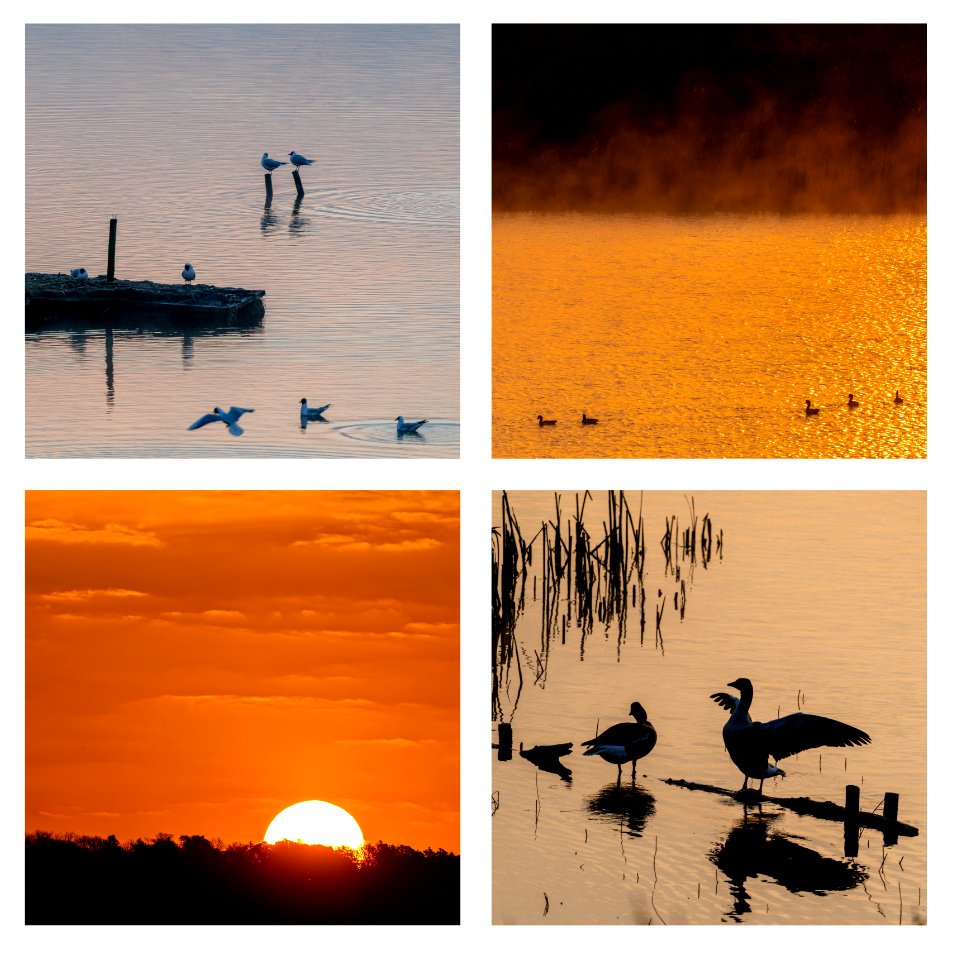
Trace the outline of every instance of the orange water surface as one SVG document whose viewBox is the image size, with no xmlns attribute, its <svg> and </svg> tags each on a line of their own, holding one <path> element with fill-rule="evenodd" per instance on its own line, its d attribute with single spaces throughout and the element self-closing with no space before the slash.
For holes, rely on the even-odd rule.
<svg viewBox="0 0 957 960">
<path fill-rule="evenodd" d="M 871 216 L 668 216 L 500 213 L 493 218 L 493 455 L 506 457 L 926 457 L 926 217 L 915 215 Z M 559 421 L 554 427 L 539 428 L 538 415 Z M 821 413 L 805 417 L 807 398 Z M 582 427 L 583 412 L 600 423 Z M 860 407 L 846 406 L 852 392 Z M 906 401 L 893 404 L 896 389 Z"/>
</svg>

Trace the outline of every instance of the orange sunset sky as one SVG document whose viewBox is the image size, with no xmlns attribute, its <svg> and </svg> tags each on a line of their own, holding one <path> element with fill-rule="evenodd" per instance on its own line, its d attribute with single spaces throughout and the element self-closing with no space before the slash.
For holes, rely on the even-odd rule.
<svg viewBox="0 0 957 960">
<path fill-rule="evenodd" d="M 199 834 L 228 841 L 260 841 L 273 815 L 294 802 L 315 798 L 343 806 L 357 819 L 367 840 L 459 852 L 459 500 L 456 492 L 27 492 L 26 504 L 26 829 L 116 836 L 121 840 L 167 834 Z"/>
</svg>

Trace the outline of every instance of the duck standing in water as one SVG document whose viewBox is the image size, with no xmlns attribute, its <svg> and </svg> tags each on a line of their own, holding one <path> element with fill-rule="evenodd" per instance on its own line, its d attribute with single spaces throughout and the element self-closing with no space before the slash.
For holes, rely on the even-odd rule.
<svg viewBox="0 0 957 960">
<path fill-rule="evenodd" d="M 827 746 L 841 747 L 867 744 L 872 740 L 868 734 L 847 724 L 828 718 L 798 712 L 765 723 L 751 721 L 749 711 L 753 698 L 753 685 L 748 678 L 740 678 L 727 685 L 741 691 L 740 699 L 724 692 L 712 694 L 710 698 L 732 713 L 722 730 L 725 745 L 732 761 L 745 776 L 741 792 L 747 790 L 748 779 L 759 779 L 758 795 L 762 796 L 764 779 L 785 775 L 785 771 L 768 761 L 769 756 L 779 760 L 806 750 Z"/>
<path fill-rule="evenodd" d="M 581 745 L 586 747 L 585 756 L 599 756 L 608 762 L 618 764 L 618 781 L 620 782 L 622 764 L 631 761 L 633 765 L 632 777 L 635 776 L 637 760 L 649 754 L 656 744 L 657 736 L 655 729 L 647 717 L 647 713 L 638 701 L 631 703 L 629 714 L 635 719 L 636 723 L 627 722 L 616 724 Z"/>
</svg>

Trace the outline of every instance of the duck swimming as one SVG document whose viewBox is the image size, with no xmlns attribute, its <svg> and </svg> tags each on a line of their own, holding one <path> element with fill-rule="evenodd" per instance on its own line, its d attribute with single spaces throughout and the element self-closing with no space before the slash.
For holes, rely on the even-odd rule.
<svg viewBox="0 0 957 960">
<path fill-rule="evenodd" d="M 764 779 L 786 775 L 784 770 L 769 762 L 769 756 L 779 760 L 806 750 L 826 746 L 843 747 L 871 743 L 870 735 L 847 724 L 828 718 L 798 712 L 765 723 L 751 721 L 749 711 L 753 698 L 753 685 L 748 678 L 740 678 L 727 684 L 741 691 L 740 699 L 724 692 L 712 694 L 710 698 L 732 713 L 722 730 L 725 745 L 732 761 L 745 776 L 741 792 L 746 791 L 748 779 L 758 779 L 760 783 L 758 794 L 762 796 Z"/>
<path fill-rule="evenodd" d="M 633 777 L 636 770 L 636 762 L 651 752 L 656 744 L 657 736 L 655 729 L 647 717 L 647 713 L 639 702 L 632 702 L 629 714 L 637 723 L 622 723 L 616 724 L 581 745 L 588 747 L 584 756 L 599 756 L 608 762 L 618 764 L 618 776 L 620 781 L 622 764 L 631 761 L 633 765 Z"/>
<path fill-rule="evenodd" d="M 544 419 L 540 413 L 538 416 L 539 425 L 540 427 L 547 426 L 555 426 L 558 421 L 554 419 L 548 420 Z"/>
<path fill-rule="evenodd" d="M 848 394 L 848 402 L 847 404 L 848 408 L 853 409 L 859 407 L 859 402 L 853 399 L 854 394 Z"/>
<path fill-rule="evenodd" d="M 805 412 L 806 416 L 818 415 L 820 412 L 820 408 L 815 408 L 811 407 L 811 401 L 807 398 Z"/>
<path fill-rule="evenodd" d="M 904 403 L 904 399 L 899 395 L 899 390 L 895 390 L 895 397 L 893 402 L 896 404 L 900 404 Z"/>
<path fill-rule="evenodd" d="M 595 418 L 588 418 L 583 411 L 581 423 L 583 425 L 596 425 L 599 421 Z"/>
</svg>

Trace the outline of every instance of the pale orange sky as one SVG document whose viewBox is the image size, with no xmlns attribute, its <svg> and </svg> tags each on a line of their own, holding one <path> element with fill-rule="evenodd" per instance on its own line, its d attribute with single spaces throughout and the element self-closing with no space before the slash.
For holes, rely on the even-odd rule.
<svg viewBox="0 0 957 960">
<path fill-rule="evenodd" d="M 26 505 L 26 829 L 132 837 L 189 833 L 231 841 L 259 840 L 276 812 L 299 800 L 318 799 L 341 805 L 356 817 L 367 839 L 459 851 L 459 500 L 456 492 L 27 492 Z"/>
</svg>

